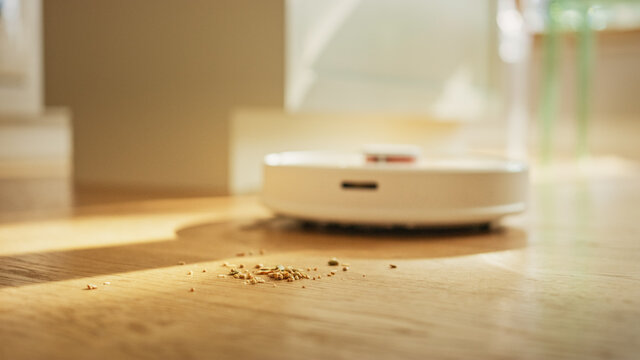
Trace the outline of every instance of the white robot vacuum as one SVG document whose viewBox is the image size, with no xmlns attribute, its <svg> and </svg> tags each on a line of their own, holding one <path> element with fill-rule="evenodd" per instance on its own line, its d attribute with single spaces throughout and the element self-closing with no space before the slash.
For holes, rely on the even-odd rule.
<svg viewBox="0 0 640 360">
<path fill-rule="evenodd" d="M 484 156 L 470 157 L 420 158 L 418 150 L 414 147 L 377 147 L 366 149 L 361 153 L 343 153 L 319 151 L 289 152 L 269 154 L 264 159 L 263 202 L 277 214 L 306 221 L 333 224 L 375 226 L 428 227 L 444 227 L 494 224 L 503 216 L 525 211 L 528 182 L 528 168 L 524 162 Z"/>
</svg>

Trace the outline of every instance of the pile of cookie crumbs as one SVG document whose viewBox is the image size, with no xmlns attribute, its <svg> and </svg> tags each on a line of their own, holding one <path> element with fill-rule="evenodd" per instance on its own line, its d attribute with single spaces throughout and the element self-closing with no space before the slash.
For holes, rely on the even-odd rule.
<svg viewBox="0 0 640 360">
<path fill-rule="evenodd" d="M 265 276 L 277 281 L 286 281 L 291 282 L 306 279 L 310 279 L 311 277 L 301 269 L 290 266 L 279 265 L 272 267 L 266 267 L 260 263 L 255 265 L 256 270 L 252 271 L 246 269 L 242 270 L 239 270 L 234 267 L 232 267 L 227 275 L 237 279 L 245 280 L 245 284 L 254 284 L 265 283 L 263 276 Z"/>
<path fill-rule="evenodd" d="M 265 278 L 269 278 L 273 281 L 283 281 L 292 282 L 302 280 L 315 280 L 323 278 L 321 274 L 313 275 L 309 273 L 313 272 L 318 272 L 318 267 L 306 267 L 306 272 L 303 268 L 299 268 L 289 265 L 266 266 L 260 263 L 253 266 L 253 271 L 247 269 L 244 264 L 237 265 L 224 262 L 221 266 L 230 268 L 228 274 L 219 274 L 218 278 L 232 277 L 235 279 L 243 280 L 245 284 L 261 284 L 266 282 Z M 329 260 L 327 264 L 330 266 L 337 266 L 342 265 L 342 271 L 348 271 L 350 268 L 350 264 L 342 263 L 335 257 Z M 330 277 L 337 275 L 337 270 L 331 270 L 325 276 Z M 272 283 L 275 288 L 275 283 Z M 363 277 L 367 276 L 363 274 Z"/>
</svg>

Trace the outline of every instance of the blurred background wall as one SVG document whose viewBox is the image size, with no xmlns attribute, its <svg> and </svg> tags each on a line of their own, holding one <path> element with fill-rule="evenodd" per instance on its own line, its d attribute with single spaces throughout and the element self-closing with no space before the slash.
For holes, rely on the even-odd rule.
<svg viewBox="0 0 640 360">
<path fill-rule="evenodd" d="M 55 0 L 43 1 L 44 29 L 45 98 L 47 105 L 69 106 L 73 114 L 74 176 L 77 184 L 88 186 L 115 186 L 219 194 L 226 193 L 228 184 L 228 132 L 231 109 L 242 106 L 282 107 L 284 92 L 284 5 L 282 0 L 194 0 L 186 1 L 164 0 L 119 0 L 109 1 Z"/>
<path fill-rule="evenodd" d="M 405 141 L 441 149 L 468 147 L 480 150 L 493 150 L 504 141 L 504 124 L 500 117 L 474 123 L 450 122 L 399 116 L 324 114 L 290 114 L 284 110 L 286 67 L 287 0 L 235 0 L 124 0 L 106 1 L 42 0 L 44 89 L 45 105 L 68 107 L 73 119 L 73 163 L 75 184 L 82 187 L 109 188 L 200 194 L 218 194 L 256 191 L 260 183 L 260 158 L 265 152 L 308 148 L 357 149 L 359 142 Z M 592 152 L 603 155 L 617 150 L 629 156 L 640 156 L 634 135 L 639 130 L 640 102 L 636 100 L 640 84 L 640 30 L 631 28 L 623 31 L 609 30 L 597 31 L 591 95 L 590 142 Z M 559 109 L 553 146 L 556 153 L 573 154 L 575 146 L 576 38 L 568 33 L 561 39 Z M 529 130 L 534 136 L 539 128 L 540 86 L 544 34 L 536 33 L 527 75 Z M 489 0 L 484 26 L 495 26 L 496 1 Z M 530 154 L 536 155 L 537 139 L 532 136 Z"/>
</svg>

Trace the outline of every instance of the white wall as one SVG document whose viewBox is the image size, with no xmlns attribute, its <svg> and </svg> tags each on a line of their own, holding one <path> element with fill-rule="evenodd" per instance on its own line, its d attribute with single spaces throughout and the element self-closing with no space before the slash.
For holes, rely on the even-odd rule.
<svg viewBox="0 0 640 360">
<path fill-rule="evenodd" d="M 11 19 L 0 20 L 0 22 L 4 22 L 4 30 L 0 29 L 4 33 L 0 42 L 0 55 L 5 57 L 4 61 L 0 61 L 0 77 L 0 115 L 4 113 L 15 114 L 37 114 L 41 112 L 43 107 L 42 62 L 42 35 L 41 4 L 40 0 L 14 0 L 11 5 L 16 5 L 19 12 L 20 19 Z M 20 29 L 8 29 L 7 22 L 21 24 Z M 16 36 L 10 36 L 6 31 L 17 32 Z M 21 44 L 10 44 L 17 39 Z M 3 53 L 10 50 L 11 54 Z M 16 56 L 15 52 L 21 52 Z"/>
</svg>

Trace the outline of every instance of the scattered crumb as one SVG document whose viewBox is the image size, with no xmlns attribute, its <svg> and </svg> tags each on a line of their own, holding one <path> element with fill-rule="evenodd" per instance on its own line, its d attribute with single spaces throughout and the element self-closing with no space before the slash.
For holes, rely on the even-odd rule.
<svg viewBox="0 0 640 360">
<path fill-rule="evenodd" d="M 388 265 L 391 266 L 389 267 L 393 269 L 397 268 L 397 265 L 392 264 Z"/>
<path fill-rule="evenodd" d="M 241 257 L 245 256 L 245 253 L 243 252 L 239 252 L 241 253 L 237 253 L 236 256 Z"/>
<path fill-rule="evenodd" d="M 335 270 L 331 270 L 330 273 L 332 275 L 334 275 L 338 272 Z"/>
<path fill-rule="evenodd" d="M 180 265 L 184 265 L 187 263 L 183 261 L 180 261 L 176 264 Z"/>
<path fill-rule="evenodd" d="M 254 267 L 254 268 L 259 269 L 261 269 L 263 266 L 263 264 L 256 264 Z"/>
<path fill-rule="evenodd" d="M 92 284 L 87 284 L 87 285 L 86 289 L 89 290 L 94 290 L 98 288 L 96 285 Z"/>
<path fill-rule="evenodd" d="M 189 292 L 195 292 L 195 288 L 191 287 L 193 288 L 190 288 Z"/>
<path fill-rule="evenodd" d="M 193 271 L 189 271 L 188 270 L 187 275 L 193 275 Z"/>
<path fill-rule="evenodd" d="M 224 267 L 228 267 L 229 265 L 229 263 L 227 262 L 225 262 L 221 265 Z"/>
<path fill-rule="evenodd" d="M 219 278 L 224 278 L 227 276 L 223 274 L 219 274 L 218 277 Z"/>
<path fill-rule="evenodd" d="M 244 264 L 239 264 L 239 266 L 238 267 L 242 269 L 243 267 L 244 269 Z"/>
<path fill-rule="evenodd" d="M 302 286 L 303 289 L 307 287 L 303 285 Z"/>
<path fill-rule="evenodd" d="M 362 274 L 362 277 L 366 277 L 366 274 Z"/>
<path fill-rule="evenodd" d="M 349 267 L 347 266 L 345 266 L 341 269 L 346 272 L 347 271 L 349 270 Z"/>
<path fill-rule="evenodd" d="M 102 283 L 104 284 L 102 285 L 108 285 L 112 284 L 108 281 L 106 281 Z"/>
<path fill-rule="evenodd" d="M 339 262 L 337 258 L 334 257 L 332 258 L 328 261 L 328 265 L 333 266 L 338 266 L 339 264 Z"/>
<path fill-rule="evenodd" d="M 202 269 L 203 274 L 204 273 L 207 272 L 207 269 Z"/>
<path fill-rule="evenodd" d="M 314 271 L 318 271 L 318 268 L 316 267 L 313 268 Z"/>
</svg>

